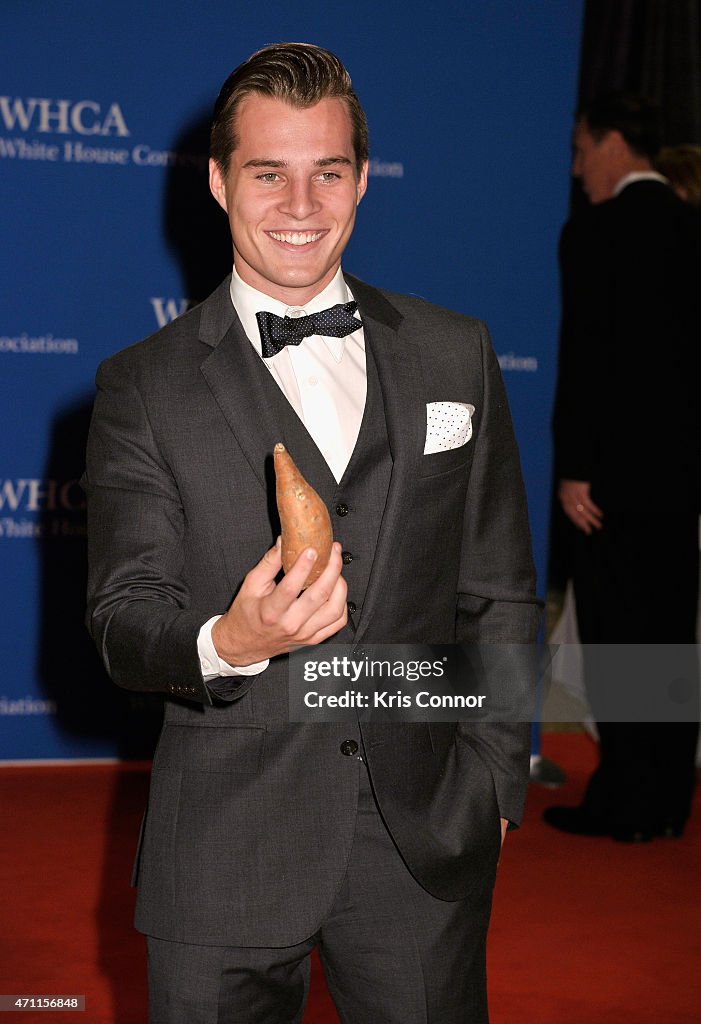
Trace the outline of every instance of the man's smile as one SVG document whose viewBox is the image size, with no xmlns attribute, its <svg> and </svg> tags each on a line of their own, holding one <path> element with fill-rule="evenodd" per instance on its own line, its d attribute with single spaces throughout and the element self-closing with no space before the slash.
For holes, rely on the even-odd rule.
<svg viewBox="0 0 701 1024">
<path fill-rule="evenodd" d="M 324 231 L 310 232 L 296 231 L 284 232 L 268 231 L 267 234 L 276 241 L 282 242 L 296 246 L 303 246 L 318 241 L 328 232 Z"/>
</svg>

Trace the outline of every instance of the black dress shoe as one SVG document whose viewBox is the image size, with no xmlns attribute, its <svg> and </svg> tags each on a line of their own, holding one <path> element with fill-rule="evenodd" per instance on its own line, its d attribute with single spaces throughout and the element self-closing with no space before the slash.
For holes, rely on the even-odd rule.
<svg viewBox="0 0 701 1024">
<path fill-rule="evenodd" d="M 637 844 L 648 842 L 656 836 L 664 834 L 673 835 L 672 829 L 664 832 L 649 826 L 640 827 L 613 825 L 600 818 L 593 816 L 582 807 L 555 806 L 545 810 L 543 817 L 546 823 L 559 830 L 570 834 L 597 837 L 608 836 L 619 842 Z"/>
<path fill-rule="evenodd" d="M 655 835 L 665 838 L 678 839 L 682 838 L 684 830 L 684 824 L 681 824 L 670 822 L 665 823 L 655 830 Z"/>
<path fill-rule="evenodd" d="M 566 833 L 577 835 L 592 836 L 611 836 L 611 828 L 601 819 L 591 815 L 581 807 L 554 806 L 544 810 L 543 819 L 548 825 Z"/>
<path fill-rule="evenodd" d="M 613 827 L 610 832 L 613 839 L 619 842 L 637 844 L 647 842 L 653 839 L 655 835 L 660 834 L 652 828 Z"/>
</svg>

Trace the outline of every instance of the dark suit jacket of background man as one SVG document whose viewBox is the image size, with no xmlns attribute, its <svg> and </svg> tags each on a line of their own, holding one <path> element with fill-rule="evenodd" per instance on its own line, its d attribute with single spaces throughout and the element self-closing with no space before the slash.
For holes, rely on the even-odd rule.
<svg viewBox="0 0 701 1024">
<path fill-rule="evenodd" d="M 353 505 L 355 454 L 339 486 L 249 342 L 232 307 L 227 280 L 202 304 L 151 337 L 102 363 L 85 473 L 90 519 L 89 625 L 115 682 L 129 689 L 166 693 L 165 722 L 153 765 L 152 789 L 138 859 L 137 927 L 161 938 L 206 944 L 282 946 L 300 941 L 316 931 L 342 879 L 354 831 L 359 763 L 339 750 L 348 737 L 362 744 L 382 815 L 411 871 L 428 890 L 445 900 L 490 893 L 500 842 L 500 816 L 519 822 L 528 774 L 529 728 L 527 724 L 289 724 L 287 701 L 287 658 L 278 658 L 260 675 L 240 680 L 233 700 L 217 700 L 203 683 L 195 640 L 204 621 L 227 608 L 246 574 L 272 542 L 278 532 L 270 467 L 274 442 L 285 441 L 307 477 L 329 503 L 337 540 L 353 530 L 361 553 L 344 571 L 356 610 L 354 624 L 332 639 L 359 644 L 376 642 L 533 641 L 539 617 L 519 462 L 498 365 L 482 324 L 417 299 L 384 293 L 347 278 L 363 319 L 368 357 L 368 406 L 385 433 L 386 480 L 367 508 Z M 424 456 L 427 402 L 468 402 L 475 406 L 473 438 L 461 448 Z M 342 500 L 350 507 L 345 518 L 333 512 Z"/>
<path fill-rule="evenodd" d="M 699 324 L 700 219 L 698 213 L 659 181 L 645 180 L 630 184 L 615 198 L 593 206 L 572 218 L 565 227 L 561 241 L 562 321 L 559 379 L 555 417 L 556 477 L 591 481 L 594 500 L 630 513 L 659 515 L 669 503 L 688 507 L 699 499 Z"/>
<path fill-rule="evenodd" d="M 580 637 L 584 643 L 694 643 L 698 584 L 698 520 L 701 479 L 701 302 L 701 222 L 698 214 L 661 181 L 642 180 L 628 184 L 619 195 L 576 214 L 566 225 L 561 239 L 562 323 L 559 376 L 554 421 L 556 478 L 590 481 L 592 498 L 604 511 L 603 530 L 589 537 L 574 529 L 574 579 Z M 654 733 L 614 727 L 612 741 L 624 744 L 610 752 L 606 725 L 602 754 L 619 774 L 626 763 L 631 770 L 626 782 L 632 813 L 654 814 L 652 807 L 643 808 L 646 780 L 661 790 L 674 791 L 672 817 L 683 821 L 688 813 L 694 767 L 695 727 L 656 729 Z M 589 678 L 590 695 L 596 703 L 595 686 L 611 682 Z M 635 700 L 635 680 L 617 679 L 615 686 L 628 685 Z M 665 804 L 670 793 L 656 794 Z"/>
</svg>

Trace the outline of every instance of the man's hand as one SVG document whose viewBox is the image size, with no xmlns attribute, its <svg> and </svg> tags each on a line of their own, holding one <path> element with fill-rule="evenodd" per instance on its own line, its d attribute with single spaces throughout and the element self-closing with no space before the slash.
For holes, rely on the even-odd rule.
<svg viewBox="0 0 701 1024">
<path fill-rule="evenodd" d="M 588 535 L 594 530 L 601 530 L 603 523 L 603 512 L 593 501 L 590 496 L 590 482 L 563 479 L 559 481 L 558 496 L 560 502 L 565 513 L 578 529 Z"/>
<path fill-rule="evenodd" d="M 275 579 L 282 567 L 280 538 L 246 576 L 240 590 L 226 614 L 215 623 L 212 629 L 212 638 L 219 657 L 232 666 L 244 666 L 268 659 L 302 645 L 317 644 L 338 632 L 347 622 L 347 586 L 341 575 L 342 563 L 340 543 L 334 542 L 329 563 L 319 578 L 302 593 L 302 588 L 316 560 L 316 552 L 310 548 L 303 551 L 288 573 L 276 584 Z"/>
<path fill-rule="evenodd" d="M 501 844 L 503 845 L 507 830 L 508 824 L 508 819 L 502 818 L 500 819 L 501 825 Z"/>
</svg>

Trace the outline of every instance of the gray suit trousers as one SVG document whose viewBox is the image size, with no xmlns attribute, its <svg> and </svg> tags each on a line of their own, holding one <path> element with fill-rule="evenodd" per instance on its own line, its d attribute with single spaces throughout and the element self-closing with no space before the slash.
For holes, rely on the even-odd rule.
<svg viewBox="0 0 701 1024">
<path fill-rule="evenodd" d="M 347 871 L 330 912 L 316 933 L 295 946 L 276 948 L 200 946 L 148 937 L 149 960 L 150 1024 L 300 1024 L 308 993 L 310 952 L 317 946 L 328 986 L 343 1024 L 487 1024 L 485 942 L 491 907 L 491 896 L 452 902 L 440 901 L 425 891 L 408 872 L 379 815 L 364 765 L 359 762 L 360 784 L 355 834 Z"/>
</svg>

